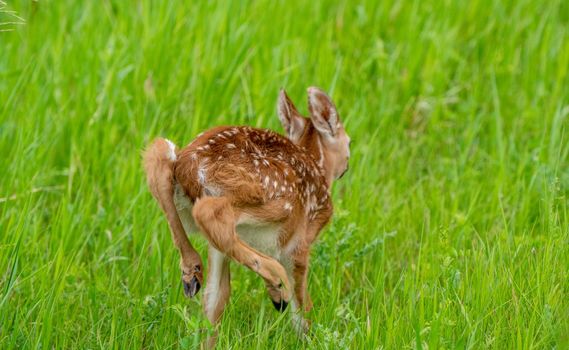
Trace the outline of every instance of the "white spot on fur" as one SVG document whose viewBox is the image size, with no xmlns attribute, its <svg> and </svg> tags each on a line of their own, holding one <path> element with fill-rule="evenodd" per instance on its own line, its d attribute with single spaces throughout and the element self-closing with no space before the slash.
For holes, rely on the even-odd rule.
<svg viewBox="0 0 569 350">
<path fill-rule="evenodd" d="M 206 170 L 204 165 L 202 164 L 204 163 L 200 163 L 197 173 L 199 185 L 205 186 L 206 182 Z"/>
<path fill-rule="evenodd" d="M 230 149 L 233 149 L 237 147 L 232 143 L 228 143 L 227 145 L 226 143 L 226 147 Z"/>
<path fill-rule="evenodd" d="M 176 146 L 175 146 L 173 142 L 172 143 L 169 139 L 165 139 L 165 140 L 168 145 L 169 149 L 167 153 L 168 160 L 175 161 L 177 160 L 177 157 L 175 151 Z"/>
</svg>

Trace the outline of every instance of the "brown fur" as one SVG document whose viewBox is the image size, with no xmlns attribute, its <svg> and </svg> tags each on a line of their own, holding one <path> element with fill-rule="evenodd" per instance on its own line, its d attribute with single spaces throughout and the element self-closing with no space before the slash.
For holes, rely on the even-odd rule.
<svg viewBox="0 0 569 350">
<path fill-rule="evenodd" d="M 184 269 L 191 263 L 196 264 L 199 257 L 187 239 L 172 199 L 175 185 L 179 185 L 193 206 L 192 217 L 210 245 L 210 250 L 239 262 L 258 274 L 264 279 L 273 303 L 285 303 L 294 298 L 297 309 L 308 310 L 313 306 L 306 288 L 310 247 L 332 216 L 333 209 L 330 193 L 331 182 L 346 172 L 349 155 L 349 138 L 339 120 L 336 109 L 328 96 L 319 89 L 308 88 L 311 119 L 302 118 L 283 90 L 279 98 L 279 116 L 287 132 L 288 138 L 269 130 L 242 126 L 216 127 L 201 134 L 185 148 L 177 152 L 175 161 L 167 159 L 168 144 L 159 138 L 145 154 L 145 166 L 151 191 L 166 214 L 176 246 L 180 249 Z M 262 225 L 275 225 L 279 226 L 278 247 L 292 265 L 288 272 L 278 260 L 259 251 L 243 241 L 236 230 L 238 223 L 248 221 Z M 208 283 L 220 284 L 212 287 L 210 295 L 206 294 L 204 307 L 210 322 L 218 322 L 229 297 L 229 268 L 227 259 L 217 261 L 215 281 L 211 280 L 208 272 Z"/>
</svg>

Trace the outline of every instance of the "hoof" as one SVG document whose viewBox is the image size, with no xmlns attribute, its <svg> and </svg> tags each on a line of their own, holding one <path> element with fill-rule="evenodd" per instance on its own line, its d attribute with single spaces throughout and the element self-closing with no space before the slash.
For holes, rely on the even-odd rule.
<svg viewBox="0 0 569 350">
<path fill-rule="evenodd" d="M 182 278 L 183 288 L 184 286 L 184 292 L 185 296 L 191 298 L 195 296 L 199 291 L 201 287 L 201 286 L 200 282 L 196 276 L 193 276 L 190 281 L 191 282 L 186 282 L 184 279 L 184 275 Z"/>
<path fill-rule="evenodd" d="M 274 306 L 277 311 L 282 312 L 287 308 L 288 304 L 289 303 L 283 300 L 282 300 L 279 302 L 277 302 L 273 300 L 271 300 Z"/>
</svg>

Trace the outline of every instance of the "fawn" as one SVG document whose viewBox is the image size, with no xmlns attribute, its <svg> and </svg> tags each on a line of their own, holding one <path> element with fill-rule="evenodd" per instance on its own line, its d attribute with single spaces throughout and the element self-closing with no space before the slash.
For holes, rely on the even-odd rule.
<svg viewBox="0 0 569 350">
<path fill-rule="evenodd" d="M 306 288 L 310 247 L 332 216 L 333 210 L 330 192 L 333 180 L 340 178 L 348 169 L 350 139 L 345 130 L 332 100 L 320 89 L 310 86 L 308 93 L 309 118 L 303 118 L 285 92 L 281 89 L 278 100 L 278 116 L 286 131 L 287 138 L 269 130 L 242 126 L 224 126 L 211 129 L 199 135 L 187 146 L 179 151 L 170 140 L 157 138 L 144 153 L 144 165 L 150 190 L 167 217 L 174 242 L 181 255 L 182 282 L 186 296 L 193 297 L 203 284 L 202 260 L 187 238 L 186 233 L 199 231 L 208 241 L 208 270 L 203 305 L 206 316 L 213 324 L 217 324 L 230 295 L 230 258 L 246 266 L 264 279 L 270 298 L 277 309 L 282 312 L 291 301 L 294 326 L 301 332 L 308 330 L 308 323 L 302 316 L 302 311 L 309 311 L 313 305 Z"/>
</svg>

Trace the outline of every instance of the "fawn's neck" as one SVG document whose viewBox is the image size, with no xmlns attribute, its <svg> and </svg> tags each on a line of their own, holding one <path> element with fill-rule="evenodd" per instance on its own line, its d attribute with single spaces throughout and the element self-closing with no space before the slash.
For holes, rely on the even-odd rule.
<svg viewBox="0 0 569 350">
<path fill-rule="evenodd" d="M 326 153 L 324 150 L 320 136 L 318 132 L 313 125 L 309 122 L 306 126 L 304 131 L 299 141 L 299 145 L 305 148 L 311 156 L 315 159 L 317 164 L 322 168 L 328 189 L 331 190 L 331 186 L 333 181 L 333 175 L 328 161 L 326 158 Z"/>
</svg>

